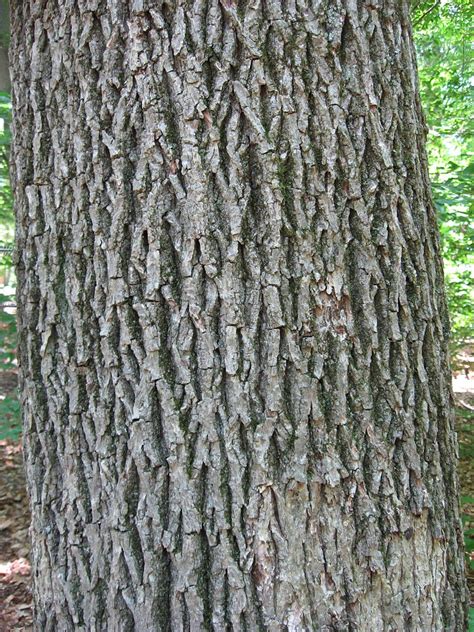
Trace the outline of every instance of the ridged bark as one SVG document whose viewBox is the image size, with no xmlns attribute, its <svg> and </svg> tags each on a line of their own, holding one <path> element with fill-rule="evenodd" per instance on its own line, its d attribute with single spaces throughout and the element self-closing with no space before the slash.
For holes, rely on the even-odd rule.
<svg viewBox="0 0 474 632">
<path fill-rule="evenodd" d="M 32 510 L 34 587 L 37 630 L 152 631 L 463 630 L 465 595 L 447 340 L 448 327 L 436 220 L 427 173 L 423 125 L 407 0 L 20 0 L 12 2 L 14 117 L 13 177 L 16 197 L 20 367 L 27 471 Z"/>
</svg>

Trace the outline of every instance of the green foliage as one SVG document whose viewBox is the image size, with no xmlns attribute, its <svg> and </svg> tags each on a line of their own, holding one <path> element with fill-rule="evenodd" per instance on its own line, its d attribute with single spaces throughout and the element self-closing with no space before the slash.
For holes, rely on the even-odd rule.
<svg viewBox="0 0 474 632">
<path fill-rule="evenodd" d="M 0 187 L 2 194 L 4 193 L 3 188 L 9 188 L 8 175 L 8 162 L 11 139 L 11 101 L 9 93 L 0 92 L 0 179 Z"/>
<path fill-rule="evenodd" d="M 11 101 L 9 93 L 0 92 L 0 248 L 9 247 L 13 245 L 14 224 L 13 211 L 13 201 L 9 178 L 9 159 L 11 139 Z M 2 253 L 0 253 L 0 265 L 8 264 L 8 260 L 2 260 Z"/>
<path fill-rule="evenodd" d="M 0 371 L 16 369 L 16 345 L 17 339 L 16 320 L 16 316 L 6 311 L 4 308 L 5 303 L 11 302 L 12 298 L 11 296 L 0 294 Z"/>
<path fill-rule="evenodd" d="M 12 265 L 13 236 L 14 230 L 13 205 L 12 195 L 9 178 L 9 168 L 8 170 L 11 139 L 11 101 L 9 93 L 0 92 L 0 268 L 11 269 Z M 4 303 L 12 300 L 10 295 L 0 293 L 0 369 L 11 368 L 6 362 L 6 358 L 11 356 L 10 363 L 14 360 L 14 351 L 16 344 L 15 317 L 4 310 Z"/>
<path fill-rule="evenodd" d="M 425 112 L 432 131 L 431 151 L 440 146 L 442 157 L 445 150 L 445 135 L 454 135 L 465 139 L 472 133 L 473 123 L 469 118 L 472 113 L 472 51 L 469 44 L 471 36 L 471 27 L 474 16 L 474 5 L 468 0 L 446 0 L 436 3 L 432 0 L 416 2 L 412 10 L 415 39 L 418 54 L 420 85 Z M 432 6 L 431 12 L 426 10 Z"/>
<path fill-rule="evenodd" d="M 21 433 L 21 423 L 19 402 L 14 384 L 15 380 L 11 381 L 12 373 L 16 368 L 16 352 L 17 336 L 16 319 L 15 315 L 8 312 L 6 304 L 12 301 L 12 295 L 0 294 L 0 376 L 2 387 L 0 394 L 0 439 L 6 439 L 17 440 Z"/>
<path fill-rule="evenodd" d="M 474 340 L 474 321 L 472 315 L 474 300 L 474 234 L 473 185 L 474 166 L 472 161 L 473 149 L 474 113 L 472 92 L 473 74 L 472 69 L 473 55 L 470 32 L 474 17 L 474 4 L 469 0 L 420 0 L 414 2 L 412 13 L 418 59 L 421 95 L 430 132 L 428 138 L 429 163 L 435 201 L 439 214 L 443 253 L 445 264 L 447 292 L 451 318 L 453 352 L 467 342 Z"/>
<path fill-rule="evenodd" d="M 8 312 L 5 304 L 12 301 L 12 294 L 0 294 L 0 377 L 2 381 L 2 388 L 0 394 L 0 439 L 18 440 L 21 433 L 20 409 L 17 395 L 11 380 L 12 371 L 16 370 L 16 348 L 17 336 L 15 315 Z M 11 102 L 9 94 L 0 92 L 0 269 L 7 273 L 12 267 L 12 260 L 11 251 L 13 247 L 14 224 L 13 213 L 13 203 L 8 170 L 11 136 Z"/>
<path fill-rule="evenodd" d="M 443 240 L 444 254 L 449 260 L 455 260 L 459 263 L 469 263 L 474 253 L 474 227 L 473 220 L 474 164 L 470 164 L 463 168 L 450 160 L 447 166 L 451 171 L 448 178 L 441 180 L 434 180 L 433 185 L 433 191 L 440 219 L 440 229 Z"/>
<path fill-rule="evenodd" d="M 10 440 L 15 442 L 19 440 L 22 432 L 21 423 L 20 405 L 16 394 L 9 395 L 0 401 L 0 440 Z"/>
<path fill-rule="evenodd" d="M 466 558 L 466 565 L 474 572 L 474 525 L 472 516 L 466 513 L 462 513 L 462 521 L 464 529 L 464 534 Z M 461 499 L 461 504 L 468 503 L 471 505 L 474 503 L 474 499 L 470 497 L 463 496 Z"/>
<path fill-rule="evenodd" d="M 461 516 L 464 534 L 465 554 L 465 563 L 468 574 L 473 575 L 474 573 L 474 498 L 468 495 L 461 495 Z M 474 631 L 474 608 L 469 608 L 469 631 Z"/>
</svg>

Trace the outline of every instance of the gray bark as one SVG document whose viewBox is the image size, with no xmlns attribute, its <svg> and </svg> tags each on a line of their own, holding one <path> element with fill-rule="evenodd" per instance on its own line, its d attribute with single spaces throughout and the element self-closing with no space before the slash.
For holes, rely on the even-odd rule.
<svg viewBox="0 0 474 632">
<path fill-rule="evenodd" d="M 13 176 L 16 202 L 20 364 L 26 462 L 32 511 L 34 587 L 37 630 L 180 631 L 463 630 L 466 601 L 447 342 L 448 326 L 436 221 L 427 174 L 424 124 L 420 106 L 407 2 L 403 0 L 52 0 L 25 0 L 12 3 L 14 114 Z"/>
</svg>

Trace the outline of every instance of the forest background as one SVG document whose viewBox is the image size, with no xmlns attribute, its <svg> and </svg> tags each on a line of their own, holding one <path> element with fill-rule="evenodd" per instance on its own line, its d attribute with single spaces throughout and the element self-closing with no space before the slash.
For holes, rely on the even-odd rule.
<svg viewBox="0 0 474 632">
<path fill-rule="evenodd" d="M 473 96 L 474 83 L 472 26 L 474 22 L 474 4 L 469 0 L 413 0 L 412 21 L 417 51 L 421 94 L 428 127 L 428 153 L 433 194 L 438 213 L 451 322 L 451 351 L 456 399 L 456 417 L 460 448 L 459 472 L 462 492 L 461 499 L 469 583 L 474 596 L 474 262 L 474 216 L 473 191 L 474 187 L 473 138 L 474 117 Z M 21 421 L 16 386 L 16 347 L 15 278 L 13 265 L 14 227 L 13 202 L 8 173 L 8 166 L 11 137 L 11 100 L 9 92 L 0 92 L 0 445 L 4 448 L 2 455 L 10 454 L 8 446 L 19 444 L 21 436 Z M 0 48 L 6 49 L 8 45 L 8 32 L 3 23 L 0 27 Z M 474 630 L 474 609 L 471 609 L 470 630 Z M 3 523 L 0 509 L 0 531 Z"/>
</svg>

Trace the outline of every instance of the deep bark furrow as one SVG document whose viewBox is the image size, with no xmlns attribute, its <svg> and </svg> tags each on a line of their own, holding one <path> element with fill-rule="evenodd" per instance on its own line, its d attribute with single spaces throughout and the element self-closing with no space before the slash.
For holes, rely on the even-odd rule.
<svg viewBox="0 0 474 632">
<path fill-rule="evenodd" d="M 223 0 L 157 2 L 108 0 L 47 1 L 12 3 L 13 61 L 16 112 L 13 175 L 16 190 L 21 378 L 28 476 L 32 503 L 37 627 L 46 630 L 461 630 L 464 618 L 461 543 L 453 462 L 456 453 L 446 358 L 447 319 L 435 216 L 430 194 L 424 148 L 425 130 L 419 102 L 407 2 Z"/>
</svg>

